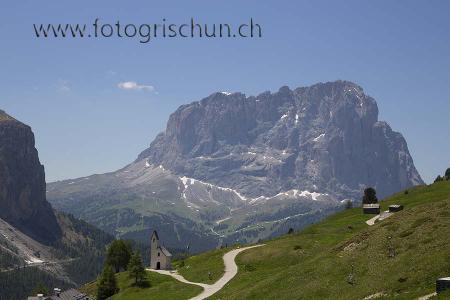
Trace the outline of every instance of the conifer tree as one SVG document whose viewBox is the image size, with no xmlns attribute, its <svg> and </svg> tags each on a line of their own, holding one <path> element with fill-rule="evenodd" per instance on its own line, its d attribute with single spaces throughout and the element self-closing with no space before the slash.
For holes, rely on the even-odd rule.
<svg viewBox="0 0 450 300">
<path fill-rule="evenodd" d="M 443 181 L 443 178 L 439 175 L 438 175 L 435 180 L 434 183 L 438 182 Z"/>
<path fill-rule="evenodd" d="M 97 291 L 97 300 L 104 300 L 114 295 L 118 290 L 116 279 L 112 268 L 110 265 L 106 265 L 103 270 L 103 271 L 98 280 Z"/>
<path fill-rule="evenodd" d="M 373 188 L 371 187 L 364 189 L 363 204 L 371 204 L 378 203 L 378 200 L 376 194 L 376 190 Z"/>
<path fill-rule="evenodd" d="M 106 264 L 107 264 L 113 267 L 116 273 L 120 271 L 121 269 L 126 270 L 132 253 L 132 249 L 130 243 L 123 240 L 116 240 L 111 243 L 108 249 L 107 253 Z"/>
<path fill-rule="evenodd" d="M 137 285 L 141 284 L 146 277 L 146 273 L 142 261 L 140 254 L 136 251 L 131 257 L 127 270 L 128 270 L 130 278 L 134 279 L 134 284 Z"/>
</svg>

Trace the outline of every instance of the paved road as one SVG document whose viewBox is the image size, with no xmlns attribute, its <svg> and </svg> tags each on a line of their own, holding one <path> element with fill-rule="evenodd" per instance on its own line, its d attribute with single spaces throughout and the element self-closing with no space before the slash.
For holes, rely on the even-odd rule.
<svg viewBox="0 0 450 300">
<path fill-rule="evenodd" d="M 167 275 L 171 276 L 181 282 L 188 284 L 196 285 L 201 287 L 204 289 L 202 293 L 197 296 L 190 299 L 191 300 L 202 300 L 207 298 L 216 293 L 220 290 L 234 277 L 235 277 L 238 271 L 238 267 L 235 262 L 235 259 L 238 254 L 248 249 L 259 247 L 265 245 L 256 245 L 243 248 L 232 250 L 226 253 L 223 257 L 224 262 L 225 266 L 225 274 L 217 281 L 212 285 L 201 283 L 191 282 L 187 280 L 182 276 L 175 271 L 158 270 L 148 269 L 150 271 L 156 272 L 160 274 Z"/>
</svg>

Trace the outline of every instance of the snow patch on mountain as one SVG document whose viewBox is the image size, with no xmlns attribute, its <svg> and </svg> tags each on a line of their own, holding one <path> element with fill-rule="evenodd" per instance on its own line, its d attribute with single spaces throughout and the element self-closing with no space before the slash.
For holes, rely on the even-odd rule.
<svg viewBox="0 0 450 300">
<path fill-rule="evenodd" d="M 251 199 L 249 203 L 254 204 L 262 200 L 269 200 L 279 198 L 282 196 L 286 197 L 295 198 L 308 198 L 314 201 L 319 201 L 321 197 L 328 197 L 329 195 L 325 193 L 311 192 L 306 190 L 302 191 L 301 191 L 297 189 L 293 189 L 288 191 L 279 193 L 274 196 L 270 197 L 264 196 L 260 196 L 256 198 Z"/>
<path fill-rule="evenodd" d="M 205 182 L 195 179 L 184 176 L 179 178 L 182 182 L 185 190 L 190 186 L 188 185 L 194 185 L 196 182 L 211 188 L 215 188 L 220 190 L 223 191 L 234 193 L 237 197 L 243 201 L 248 201 L 248 199 L 237 191 L 233 189 L 229 188 L 222 187 Z"/>
<path fill-rule="evenodd" d="M 325 137 L 325 133 L 323 133 L 321 134 L 312 140 L 315 142 L 318 142 L 320 140 L 324 137 Z"/>
</svg>

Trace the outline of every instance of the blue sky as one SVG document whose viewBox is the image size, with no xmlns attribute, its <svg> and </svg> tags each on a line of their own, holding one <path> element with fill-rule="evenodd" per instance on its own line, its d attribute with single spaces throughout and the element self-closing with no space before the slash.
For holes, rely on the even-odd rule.
<svg viewBox="0 0 450 300">
<path fill-rule="evenodd" d="M 76 177 L 116 170 L 132 161 L 146 148 L 157 133 L 163 130 L 170 113 L 182 104 L 200 99 L 216 91 L 240 91 L 250 95 L 269 90 L 274 91 L 286 84 L 292 88 L 339 79 L 351 80 L 362 86 L 366 93 L 377 99 L 381 118 L 406 137 L 417 168 L 427 182 L 449 166 L 450 132 L 449 128 L 450 98 L 448 91 L 450 84 L 450 2 L 433 0 L 423 1 L 147 1 L 4 1 L 0 6 L 0 108 L 33 127 L 41 160 L 46 167 L 47 181 Z M 111 38 L 95 39 L 38 39 L 34 37 L 32 23 L 92 23 L 96 17 L 104 23 L 161 23 L 164 17 L 168 23 L 185 23 L 192 17 L 198 22 L 241 24 L 252 18 L 263 27 L 263 37 L 256 39 L 154 39 L 146 44 L 140 44 L 138 39 Z M 120 89 L 117 84 L 128 81 L 154 88 Z"/>
</svg>

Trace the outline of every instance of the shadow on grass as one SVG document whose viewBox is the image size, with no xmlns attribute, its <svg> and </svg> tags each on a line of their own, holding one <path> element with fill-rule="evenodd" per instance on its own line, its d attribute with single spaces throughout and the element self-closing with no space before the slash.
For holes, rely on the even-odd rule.
<svg viewBox="0 0 450 300">
<path fill-rule="evenodd" d="M 149 280 L 147 279 L 145 279 L 141 281 L 136 283 L 133 282 L 130 286 L 130 287 L 145 288 L 150 288 L 151 286 L 151 284 Z"/>
</svg>

